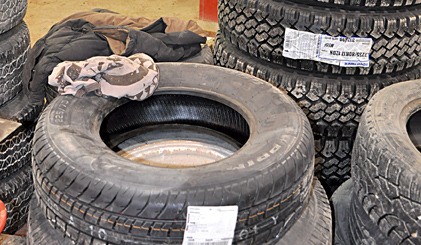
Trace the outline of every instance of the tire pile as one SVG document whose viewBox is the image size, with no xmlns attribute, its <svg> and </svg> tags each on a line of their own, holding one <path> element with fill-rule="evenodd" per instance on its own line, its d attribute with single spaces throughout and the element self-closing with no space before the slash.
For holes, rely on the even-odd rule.
<svg viewBox="0 0 421 245">
<path fill-rule="evenodd" d="M 6 233 L 13 234 L 26 223 L 29 203 L 33 192 L 31 165 L 31 142 L 33 135 L 34 125 L 30 125 L 13 123 L 9 120 L 15 120 L 14 116 L 26 103 L 26 99 L 23 92 L 22 77 L 23 67 L 26 61 L 28 51 L 30 47 L 29 31 L 23 20 L 26 11 L 27 1 L 23 0 L 1 0 L 0 3 L 0 113 L 0 124 L 3 130 L 6 125 L 16 125 L 11 133 L 3 136 L 0 140 L 0 198 L 5 204 L 7 212 L 7 220 L 4 232 Z"/>
<path fill-rule="evenodd" d="M 220 31 L 217 35 L 215 47 L 215 60 L 216 64 L 248 73 L 258 77 L 286 91 L 303 109 L 311 123 L 314 134 L 316 151 L 316 173 L 330 196 L 337 187 L 351 177 L 351 154 L 361 115 L 370 98 L 381 89 L 395 83 L 420 78 L 421 31 L 420 27 L 421 7 L 417 1 L 386 1 L 332 0 L 328 1 L 308 0 L 292 0 L 288 1 L 268 0 L 219 0 L 218 16 Z M 369 67 L 342 67 L 316 61 L 291 59 L 283 56 L 285 33 L 288 28 L 313 34 L 322 34 L 331 36 L 370 38 L 373 43 L 370 55 Z"/>
<path fill-rule="evenodd" d="M 314 178 L 314 141 L 309 122 L 300 108 L 287 95 L 268 83 L 252 76 L 216 66 L 182 63 L 159 63 L 160 77 L 160 86 L 152 97 L 142 102 L 99 97 L 93 95 L 80 98 L 69 96 L 59 96 L 52 101 L 41 115 L 35 131 L 32 162 L 36 199 L 31 203 L 28 226 L 28 244 L 182 244 L 184 238 L 188 206 L 239 206 L 233 238 L 233 244 L 289 244 L 294 241 L 303 244 L 329 244 L 332 239 L 332 224 L 331 213 L 327 196 L 319 181 Z M 135 134 L 146 135 L 164 131 L 169 124 L 175 127 L 182 126 L 191 133 L 210 132 L 208 136 L 227 140 L 238 147 L 230 156 L 208 164 L 194 167 L 184 167 L 156 165 L 144 159 L 136 162 L 116 154 L 119 143 Z M 231 244 L 227 242 L 202 243 L 191 241 L 186 244 Z M 123 147 L 119 150 L 129 152 L 128 148 Z"/>
<path fill-rule="evenodd" d="M 381 91 L 372 98 L 363 114 L 353 150 L 352 163 L 352 178 L 344 183 L 332 196 L 332 201 L 335 211 L 335 240 L 340 244 L 421 244 L 421 238 L 418 234 L 421 230 L 421 177 L 420 173 L 421 153 L 421 80 L 416 80 L 390 86 Z"/>
</svg>

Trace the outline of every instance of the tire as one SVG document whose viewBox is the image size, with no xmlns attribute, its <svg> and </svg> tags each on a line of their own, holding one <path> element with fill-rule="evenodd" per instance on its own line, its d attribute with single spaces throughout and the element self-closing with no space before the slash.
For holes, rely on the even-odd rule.
<svg viewBox="0 0 421 245">
<path fill-rule="evenodd" d="M 263 79 L 287 92 L 299 105 L 303 109 L 310 121 L 314 134 L 316 150 L 316 174 L 326 189 L 329 197 L 339 185 L 350 178 L 350 162 L 351 152 L 358 125 L 359 119 L 369 99 L 382 88 L 398 82 L 420 78 L 420 71 L 419 67 L 403 73 L 396 73 L 392 75 L 356 76 L 329 76 L 299 71 L 259 60 L 248 55 L 236 49 L 226 41 L 218 33 L 215 45 L 215 64 L 247 73 Z"/>
<path fill-rule="evenodd" d="M 143 244 L 180 243 L 183 233 L 187 206 L 193 205 L 210 206 L 238 205 L 240 209 L 234 239 L 237 244 L 263 243 L 287 231 L 306 204 L 312 178 L 314 149 L 310 125 L 302 112 L 288 96 L 260 79 L 231 70 L 213 66 L 183 63 L 164 63 L 160 66 L 160 85 L 155 95 L 142 102 L 134 102 L 90 96 L 78 99 L 71 96 L 61 96 L 52 101 L 40 118 L 35 134 L 33 164 L 36 190 L 42 203 L 50 209 L 52 213 L 65 223 L 61 231 L 67 234 L 75 241 L 88 241 L 86 236 L 91 236 L 104 242 L 117 243 L 124 241 L 139 242 Z M 204 126 L 222 132 L 241 142 L 248 142 L 237 153 L 216 163 L 196 168 L 186 168 L 175 171 L 167 168 L 158 168 L 134 163 L 118 156 L 106 146 L 100 137 L 99 130 L 104 140 L 136 128 L 167 123 L 178 123 Z M 110 164 L 115 170 L 95 169 Z M 58 117 L 54 119 L 63 106 L 67 108 Z M 93 164 L 86 165 L 91 157 L 95 157 Z M 139 179 L 139 172 L 144 178 Z M 243 135 L 249 132 L 250 137 Z"/>
<path fill-rule="evenodd" d="M 331 201 L 334 209 L 335 225 L 335 240 L 334 244 L 343 245 L 361 244 L 364 245 L 378 244 L 391 245 L 387 238 L 382 235 L 377 225 L 372 222 L 362 208 L 361 204 L 358 203 L 354 197 L 353 180 L 349 179 L 338 188 L 332 196 Z M 381 243 L 376 243 L 377 241 Z"/>
<path fill-rule="evenodd" d="M 368 105 L 361 119 L 353 151 L 352 168 L 357 194 L 357 201 L 373 223 L 377 225 L 381 232 L 391 244 L 421 244 L 421 237 L 417 235 L 421 229 L 420 217 L 421 211 L 421 172 L 420 168 L 421 158 L 420 152 L 412 141 L 407 130 L 408 119 L 417 118 L 421 112 L 421 80 L 416 80 L 390 86 L 374 96 Z M 414 125 L 419 128 L 420 124 Z"/>
<path fill-rule="evenodd" d="M 0 36 L 0 74 L 0 106 L 6 103 L 18 94 L 22 89 L 22 79 L 23 65 L 25 64 L 27 57 L 27 53 L 30 46 L 29 31 L 25 23 L 22 23 Z"/>
<path fill-rule="evenodd" d="M 28 227 L 27 244 L 30 245 L 72 245 L 71 240 L 62 235 L 55 229 L 55 225 L 54 221 L 47 220 L 36 198 L 32 198 L 29 208 L 28 221 Z"/>
<path fill-rule="evenodd" d="M 31 144 L 33 139 L 35 124 L 22 124 L 0 142 L 0 180 L 1 180 L 17 171 L 26 165 L 30 165 L 31 159 L 31 152 L 32 148 Z M 0 107 L 0 117 L 9 120 L 15 120 L 14 115 L 29 103 L 24 93 L 20 93 L 7 103 Z"/>
<path fill-rule="evenodd" d="M 322 245 L 332 244 L 332 220 L 329 203 L 325 192 L 319 181 L 315 180 L 313 183 L 310 199 L 307 207 L 306 207 L 301 215 L 287 233 L 277 242 L 275 242 L 276 245 L 293 244 L 307 244 Z M 27 237 L 29 245 L 47 244 L 56 245 L 68 245 L 73 244 L 69 238 L 62 236 L 60 232 L 56 230 L 57 223 L 61 223 L 57 219 L 47 220 L 37 200 L 34 197 L 29 208 L 28 231 L 28 235 Z"/>
<path fill-rule="evenodd" d="M 394 244 L 389 241 L 386 236 L 383 235 L 379 228 L 368 216 L 365 212 L 361 205 L 356 200 L 352 194 L 352 199 L 349 208 L 349 232 L 348 237 L 349 239 L 347 244 L 359 244 L 364 245 L 379 244 L 390 245 Z"/>
<path fill-rule="evenodd" d="M 335 235 L 334 238 L 334 244 L 341 245 L 351 245 L 350 239 L 350 217 L 351 203 L 353 192 L 353 186 L 352 179 L 349 179 L 342 184 L 333 194 L 331 198 L 331 203 L 333 208 L 334 224 Z"/>
<path fill-rule="evenodd" d="M 31 171 L 30 165 L 27 164 L 18 171 L 6 178 L 1 180 L 2 184 L 0 186 L 0 198 L 5 204 L 7 212 L 7 217 L 6 226 L 3 232 L 7 234 L 12 234 L 18 230 L 26 223 L 28 207 L 33 190 Z"/>
<path fill-rule="evenodd" d="M 193 56 L 183 60 L 180 62 L 195 63 L 204 64 L 208 64 L 213 65 L 213 53 L 210 47 L 206 45 L 206 46 L 203 47 L 199 53 Z"/>
<path fill-rule="evenodd" d="M 418 65 L 421 59 L 421 32 L 420 26 L 421 6 L 416 6 L 386 11 L 382 9 L 359 10 L 357 15 L 355 11 L 337 8 L 333 6 L 329 8 L 299 4 L 286 1 L 258 0 L 219 0 L 218 15 L 220 29 L 226 39 L 236 46 L 237 48 L 263 60 L 292 68 L 310 71 L 316 71 L 324 73 L 358 75 L 392 73 L 404 70 Z M 317 34 L 324 34 L 332 36 L 359 37 L 372 38 L 373 44 L 370 56 L 370 64 L 369 68 L 359 67 L 342 67 L 309 60 L 298 60 L 282 57 L 285 28 L 289 28 L 301 31 L 305 31 Z"/>
<path fill-rule="evenodd" d="M 383 10 L 393 9 L 397 7 L 410 6 L 416 5 L 420 4 L 420 1 L 416 0 L 403 1 L 397 0 L 399 1 L 391 0 L 376 0 L 372 1 L 362 0 L 293 0 L 294 2 L 306 4 L 311 5 L 328 6 L 333 7 L 331 6 L 336 6 L 341 8 L 348 9 L 347 8 L 355 10 L 368 9 L 385 9 Z M 274 0 L 279 1 L 281 0 Z"/>
<path fill-rule="evenodd" d="M 5 202 L 8 214 L 8 218 L 5 231 L 7 233 L 12 234 L 22 227 L 26 222 L 29 199 L 33 191 L 33 185 L 31 171 L 31 146 L 35 125 L 33 124 L 22 124 L 0 141 L 0 200 Z M 0 107 L 0 117 L 9 120 L 23 107 L 29 103 L 22 92 Z"/>
<path fill-rule="evenodd" d="M 25 15 L 27 7 L 27 0 L 0 0 L 0 34 L 4 33 L 8 31 L 16 26 L 20 23 L 22 22 L 23 18 Z"/>
<path fill-rule="evenodd" d="M 332 223 L 331 208 L 330 208 L 326 193 L 318 180 L 314 180 L 313 183 L 313 188 L 310 200 L 308 205 L 304 210 L 302 214 L 288 232 L 281 239 L 276 245 L 305 244 L 322 245 L 332 244 Z"/>
</svg>

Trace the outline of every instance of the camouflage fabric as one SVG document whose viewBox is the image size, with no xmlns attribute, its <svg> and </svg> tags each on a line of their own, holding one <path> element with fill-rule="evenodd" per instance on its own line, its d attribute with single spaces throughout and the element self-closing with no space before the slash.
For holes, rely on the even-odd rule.
<svg viewBox="0 0 421 245">
<path fill-rule="evenodd" d="M 125 97 L 134 100 L 143 100 L 151 96 L 158 86 L 159 74 L 158 68 L 151 57 L 143 53 L 139 53 L 128 57 L 119 56 L 117 55 L 92 57 L 84 61 L 79 61 L 73 62 L 67 61 L 60 63 L 54 68 L 52 73 L 48 78 L 48 83 L 53 86 L 58 87 L 59 94 L 70 94 L 79 97 L 91 92 L 95 92 L 99 96 L 105 95 L 118 98 Z"/>
</svg>

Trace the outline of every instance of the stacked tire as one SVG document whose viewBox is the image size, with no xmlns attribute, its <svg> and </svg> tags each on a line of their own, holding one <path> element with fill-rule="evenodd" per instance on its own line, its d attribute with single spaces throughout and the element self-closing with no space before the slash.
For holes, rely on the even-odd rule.
<svg viewBox="0 0 421 245">
<path fill-rule="evenodd" d="M 287 244 L 298 239 L 304 244 L 331 244 L 331 215 L 326 194 L 314 174 L 314 145 L 310 124 L 301 109 L 284 93 L 264 81 L 243 73 L 215 66 L 181 63 L 159 64 L 160 76 L 160 85 L 153 96 L 142 102 L 91 96 L 79 98 L 71 96 L 59 96 L 53 100 L 42 114 L 35 131 L 33 165 L 36 198 L 30 207 L 28 244 L 182 244 L 186 226 L 187 210 L 188 206 L 239 206 L 233 238 L 233 244 Z M 187 127 L 201 127 L 200 132 L 212 130 L 212 137 L 224 134 L 224 139 L 235 142 L 240 148 L 229 157 L 208 164 L 193 167 L 163 166 L 131 161 L 116 154 L 113 150 L 118 142 L 132 133 L 162 131 L 166 125 L 183 125 Z"/>
<path fill-rule="evenodd" d="M 218 33 L 214 51 L 216 64 L 248 73 L 267 81 L 285 91 L 299 104 L 310 120 L 316 144 L 316 173 L 330 194 L 342 183 L 351 176 L 350 157 L 361 115 L 370 98 L 379 90 L 392 84 L 420 77 L 421 27 L 421 6 L 415 1 L 339 1 L 295 0 L 288 1 L 272 0 L 219 0 L 218 13 L 220 32 Z M 287 28 L 312 34 L 322 34 L 334 37 L 361 38 L 370 38 L 373 44 L 370 53 L 368 67 L 342 67 L 313 60 L 293 59 L 284 56 L 284 42 Z"/>
<path fill-rule="evenodd" d="M 0 198 L 5 204 L 7 212 L 7 220 L 4 232 L 9 233 L 13 233 L 26 223 L 29 203 L 33 189 L 31 170 L 31 142 L 33 135 L 34 125 L 18 124 L 11 121 L 15 119 L 15 114 L 21 110 L 27 102 L 23 92 L 22 78 L 23 68 L 27 58 L 27 54 L 30 47 L 29 31 L 26 25 L 22 20 L 26 12 L 27 0 L 0 0 L 0 93 L 0 120 L 3 130 L 6 125 L 13 129 L 0 137 Z"/>
<path fill-rule="evenodd" d="M 421 80 L 416 80 L 390 86 L 376 94 L 369 103 L 361 119 L 352 158 L 352 179 L 344 183 L 333 195 L 333 202 L 336 218 L 335 238 L 337 244 L 421 244 L 421 238 L 419 234 L 421 230 L 421 168 Z"/>
</svg>

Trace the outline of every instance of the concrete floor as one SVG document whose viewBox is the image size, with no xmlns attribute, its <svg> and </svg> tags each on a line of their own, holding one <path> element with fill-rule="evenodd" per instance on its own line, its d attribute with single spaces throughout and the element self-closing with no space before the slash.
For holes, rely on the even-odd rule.
<svg viewBox="0 0 421 245">
<path fill-rule="evenodd" d="M 199 0 L 137 0 L 28 0 L 28 6 L 27 13 L 24 19 L 28 26 L 30 31 L 32 44 L 47 33 L 51 26 L 65 17 L 76 12 L 90 10 L 94 8 L 104 8 L 130 16 L 141 16 L 153 19 L 163 16 L 176 17 L 188 20 L 196 20 L 201 27 L 206 30 L 212 32 L 216 32 L 217 28 L 217 23 L 204 21 L 199 20 Z"/>
</svg>

